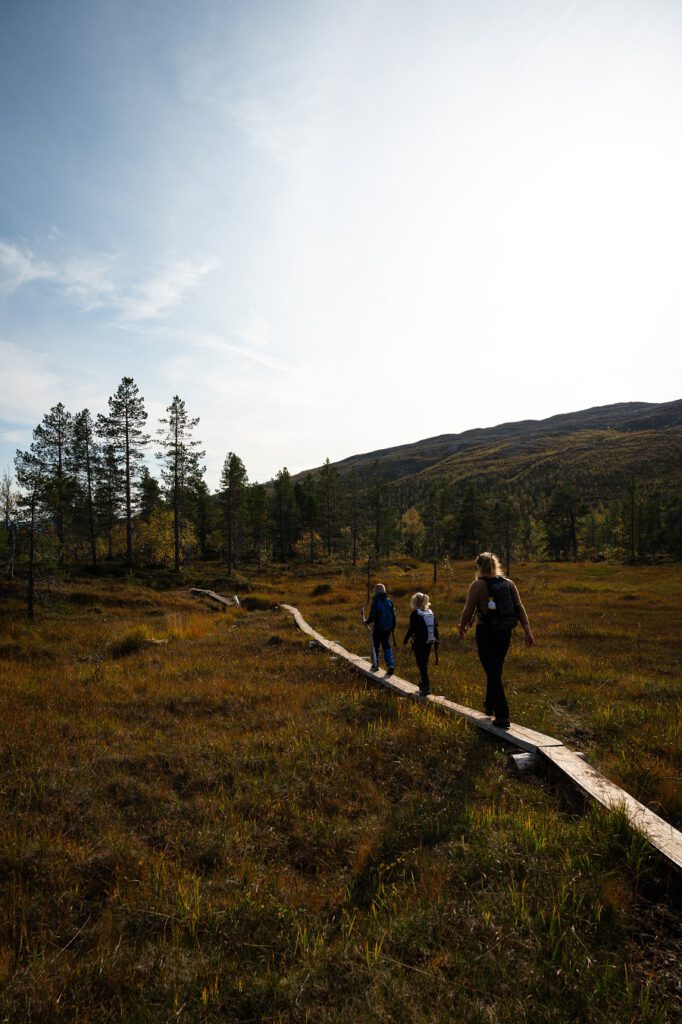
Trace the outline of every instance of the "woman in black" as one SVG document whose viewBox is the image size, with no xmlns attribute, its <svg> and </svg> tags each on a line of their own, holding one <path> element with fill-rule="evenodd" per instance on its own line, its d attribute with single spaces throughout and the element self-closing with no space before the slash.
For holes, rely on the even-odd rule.
<svg viewBox="0 0 682 1024">
<path fill-rule="evenodd" d="M 428 595 L 418 592 L 412 596 L 410 604 L 412 610 L 403 644 L 407 644 L 409 639 L 412 638 L 415 657 L 420 674 L 419 696 L 424 697 L 430 693 L 430 682 L 428 672 L 428 662 L 432 647 L 439 643 L 438 625 L 435 615 L 431 609 Z"/>
<path fill-rule="evenodd" d="M 494 717 L 493 725 L 505 729 L 510 727 L 510 712 L 503 685 L 502 674 L 505 658 L 509 648 L 512 630 L 519 621 L 524 629 L 526 646 L 532 645 L 534 640 L 530 627 L 528 617 L 515 584 L 502 575 L 501 565 L 496 555 L 490 552 L 482 552 L 476 559 L 477 576 L 470 586 L 465 606 L 461 615 L 458 630 L 460 639 L 464 637 L 466 630 L 477 617 L 476 638 L 479 657 L 486 674 L 487 684 L 485 702 L 485 713 Z"/>
</svg>

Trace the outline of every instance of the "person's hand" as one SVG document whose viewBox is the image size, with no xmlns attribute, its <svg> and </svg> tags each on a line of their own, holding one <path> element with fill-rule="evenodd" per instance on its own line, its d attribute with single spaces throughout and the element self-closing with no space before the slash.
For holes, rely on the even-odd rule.
<svg viewBox="0 0 682 1024">
<path fill-rule="evenodd" d="M 532 633 L 530 629 L 526 629 L 525 634 L 525 645 L 531 647 L 534 643 L 534 638 Z"/>
<path fill-rule="evenodd" d="M 466 631 L 466 627 L 464 625 L 460 625 L 458 628 L 458 633 L 459 639 L 464 639 Z"/>
</svg>

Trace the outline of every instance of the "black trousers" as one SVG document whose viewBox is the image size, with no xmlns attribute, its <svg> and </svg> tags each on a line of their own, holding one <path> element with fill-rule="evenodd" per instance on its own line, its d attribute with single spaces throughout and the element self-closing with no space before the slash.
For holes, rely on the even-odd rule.
<svg viewBox="0 0 682 1024">
<path fill-rule="evenodd" d="M 428 672 L 428 663 L 432 645 L 414 644 L 414 652 L 417 666 L 420 673 L 420 693 L 428 693 L 430 689 L 430 682 Z"/>
<path fill-rule="evenodd" d="M 504 662 L 510 645 L 511 635 L 511 630 L 497 631 L 484 624 L 479 624 L 476 629 L 476 639 L 479 658 L 486 674 L 487 684 L 485 702 L 486 711 L 501 720 L 509 720 L 509 707 L 505 694 L 502 676 Z"/>
</svg>

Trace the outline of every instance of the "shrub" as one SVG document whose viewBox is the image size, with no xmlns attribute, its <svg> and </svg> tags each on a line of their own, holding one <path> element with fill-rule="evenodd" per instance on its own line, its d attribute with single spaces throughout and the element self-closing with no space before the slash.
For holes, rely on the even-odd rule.
<svg viewBox="0 0 682 1024">
<path fill-rule="evenodd" d="M 149 638 L 147 629 L 143 626 L 138 626 L 129 630 L 120 637 L 112 641 L 109 646 L 109 652 L 112 658 L 117 659 L 137 652 L 142 649 L 147 645 Z"/>
<path fill-rule="evenodd" d="M 249 611 L 260 610 L 269 610 L 275 607 L 277 602 L 272 597 L 261 594 L 255 594 L 244 597 L 241 601 L 241 605 Z"/>
</svg>

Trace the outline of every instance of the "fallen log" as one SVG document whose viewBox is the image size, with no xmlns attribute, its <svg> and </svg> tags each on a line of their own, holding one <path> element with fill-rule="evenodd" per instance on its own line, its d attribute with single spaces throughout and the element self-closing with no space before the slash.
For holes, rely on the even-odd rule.
<svg viewBox="0 0 682 1024">
<path fill-rule="evenodd" d="M 218 594 L 210 590 L 198 588 L 190 588 L 191 593 L 196 596 L 204 596 L 216 601 L 225 607 L 240 606 L 240 602 L 237 595 L 233 595 L 231 599 Z"/>
</svg>

